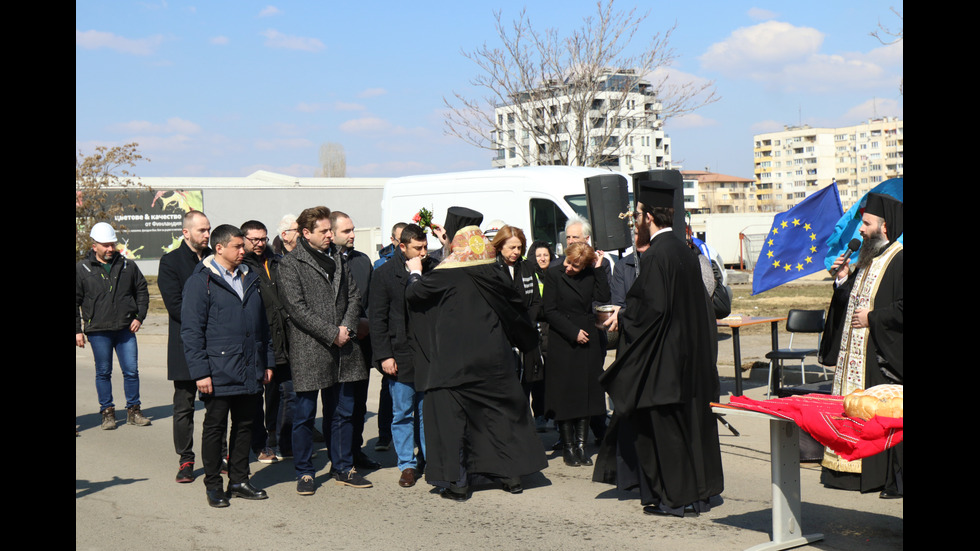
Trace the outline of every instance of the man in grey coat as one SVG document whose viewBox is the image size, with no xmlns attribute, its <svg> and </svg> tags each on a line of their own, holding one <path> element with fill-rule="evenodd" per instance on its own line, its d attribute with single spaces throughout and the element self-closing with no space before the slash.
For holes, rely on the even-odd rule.
<svg viewBox="0 0 980 551">
<path fill-rule="evenodd" d="M 338 256 L 330 254 L 333 235 L 329 209 L 322 206 L 305 209 L 297 219 L 300 234 L 296 247 L 280 264 L 280 295 L 290 319 L 287 328 L 293 383 L 296 396 L 293 425 L 294 462 L 298 480 L 297 493 L 311 496 L 315 491 L 315 470 L 312 464 L 313 430 L 317 402 L 321 389 L 326 389 L 327 400 L 324 409 L 324 418 L 330 418 L 331 431 L 329 445 L 332 464 L 339 484 L 366 489 L 373 485 L 354 470 L 352 453 L 354 394 L 354 383 L 365 379 L 369 376 L 360 349 L 352 339 L 356 334 L 360 313 L 360 297 L 352 276 Z"/>
</svg>

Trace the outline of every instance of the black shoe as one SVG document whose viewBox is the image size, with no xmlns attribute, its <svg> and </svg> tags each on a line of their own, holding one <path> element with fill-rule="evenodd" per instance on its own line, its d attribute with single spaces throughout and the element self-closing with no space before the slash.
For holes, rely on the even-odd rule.
<svg viewBox="0 0 980 551">
<path fill-rule="evenodd" d="M 896 499 L 903 498 L 903 495 L 895 491 L 886 489 L 881 491 L 878 498 L 885 499 Z"/>
<path fill-rule="evenodd" d="M 680 515 L 667 511 L 658 506 L 647 505 L 642 508 L 645 515 L 682 517 L 698 517 L 699 515 L 694 508 L 692 504 L 684 507 Z"/>
<path fill-rule="evenodd" d="M 501 479 L 502 488 L 504 491 L 513 494 L 519 494 L 523 492 L 523 488 L 519 477 L 515 478 L 509 479 Z"/>
<path fill-rule="evenodd" d="M 297 482 L 297 493 L 300 495 L 314 495 L 316 490 L 315 481 L 312 475 L 302 475 Z"/>
<path fill-rule="evenodd" d="M 361 451 L 359 451 L 354 454 L 353 463 L 355 467 L 368 470 L 376 470 L 382 468 L 381 464 L 371 458 Z"/>
<path fill-rule="evenodd" d="M 220 490 L 207 490 L 206 493 L 208 503 L 211 507 L 220 508 L 229 507 L 230 504 L 226 492 Z"/>
<path fill-rule="evenodd" d="M 175 479 L 177 483 L 191 483 L 196 479 L 193 473 L 194 469 L 194 462 L 185 462 L 181 464 Z"/>
<path fill-rule="evenodd" d="M 369 488 L 374 487 L 372 483 L 356 472 L 356 469 L 352 469 L 346 473 L 340 472 L 335 473 L 335 484 L 344 485 L 355 488 Z"/>
<path fill-rule="evenodd" d="M 391 447 L 392 442 L 390 438 L 383 438 L 379 437 L 375 445 L 374 450 L 379 452 L 384 451 L 388 451 Z"/>
<path fill-rule="evenodd" d="M 469 492 L 465 490 L 462 492 L 454 491 L 448 488 L 447 488 L 440 491 L 440 497 L 458 502 L 462 502 L 468 500 L 470 496 Z"/>
<path fill-rule="evenodd" d="M 267 499 L 268 495 L 264 490 L 256 488 L 247 481 L 240 483 L 229 484 L 228 489 L 228 493 L 229 497 L 237 497 L 252 500 L 260 500 Z"/>
</svg>

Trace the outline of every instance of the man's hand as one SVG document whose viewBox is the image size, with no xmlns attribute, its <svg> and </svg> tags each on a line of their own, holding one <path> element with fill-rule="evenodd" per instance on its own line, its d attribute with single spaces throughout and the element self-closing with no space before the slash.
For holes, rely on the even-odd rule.
<svg viewBox="0 0 980 551">
<path fill-rule="evenodd" d="M 445 229 L 440 225 L 432 222 L 431 226 L 433 235 L 445 246 L 448 241 Z"/>
<path fill-rule="evenodd" d="M 869 327 L 868 317 L 869 309 L 855 309 L 855 310 L 852 316 L 851 323 L 851 328 L 865 328 Z"/>
<path fill-rule="evenodd" d="M 392 358 L 387 358 L 381 362 L 382 371 L 389 376 L 393 376 L 397 375 L 398 370 L 396 361 Z"/>
<path fill-rule="evenodd" d="M 601 266 L 604 254 L 604 251 L 598 250 L 596 250 L 596 259 L 594 267 L 598 268 Z"/>
<path fill-rule="evenodd" d="M 206 377 L 196 381 L 196 385 L 198 390 L 201 394 L 213 394 L 213 388 L 212 381 L 211 377 Z"/>
<path fill-rule="evenodd" d="M 131 323 L 129 328 L 132 333 L 136 333 L 141 327 L 141 322 L 138 320 L 134 319 Z"/>
<path fill-rule="evenodd" d="M 587 344 L 589 341 L 588 333 L 584 330 L 580 329 L 576 339 L 576 342 L 580 344 Z"/>
<path fill-rule="evenodd" d="M 348 330 L 345 326 L 338 326 L 339 331 L 338 334 L 334 341 L 334 344 L 339 347 L 344 346 L 350 340 L 350 336 Z"/>
<path fill-rule="evenodd" d="M 267 385 L 272 381 L 273 377 L 273 370 L 271 369 L 266 369 L 264 374 L 263 381 L 262 380 L 263 385 Z"/>
<path fill-rule="evenodd" d="M 620 306 L 614 306 L 614 310 L 610 316 L 603 324 L 604 328 L 608 331 L 614 331 L 618 330 L 618 315 L 621 308 Z"/>
<path fill-rule="evenodd" d="M 77 333 L 76 336 L 76 346 L 82 348 L 86 347 L 85 346 L 85 338 L 84 333 Z"/>
<path fill-rule="evenodd" d="M 849 273 L 848 270 L 850 263 L 849 254 L 850 256 L 850 250 L 848 250 L 835 260 L 835 261 L 829 271 L 837 280 L 848 277 Z"/>
<path fill-rule="evenodd" d="M 418 256 L 406 261 L 406 266 L 410 272 L 414 271 L 421 272 L 422 270 L 422 256 Z"/>
</svg>

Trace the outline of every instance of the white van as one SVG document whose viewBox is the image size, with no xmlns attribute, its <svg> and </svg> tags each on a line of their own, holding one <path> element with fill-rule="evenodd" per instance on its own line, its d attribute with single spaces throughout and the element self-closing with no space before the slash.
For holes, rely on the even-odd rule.
<svg viewBox="0 0 980 551">
<path fill-rule="evenodd" d="M 544 241 L 557 248 L 556 253 L 561 254 L 564 244 L 560 238 L 566 222 L 574 213 L 589 219 L 584 179 L 603 174 L 618 174 L 626 178 L 627 184 L 631 189 L 631 178 L 627 175 L 600 168 L 564 166 L 536 166 L 401 177 L 390 180 L 384 186 L 382 201 L 382 232 L 388 232 L 397 222 L 412 222 L 414 216 L 423 207 L 432 212 L 434 223 L 443 224 L 448 207 L 459 206 L 474 209 L 484 215 L 484 230 L 487 223 L 498 219 L 509 225 L 521 228 L 528 240 L 528 245 L 535 241 Z M 437 240 L 430 235 L 429 250 L 440 247 Z"/>
</svg>

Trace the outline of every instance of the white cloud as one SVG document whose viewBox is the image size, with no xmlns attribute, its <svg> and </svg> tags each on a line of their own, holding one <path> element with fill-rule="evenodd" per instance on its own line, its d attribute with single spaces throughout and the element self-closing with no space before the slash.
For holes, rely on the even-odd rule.
<svg viewBox="0 0 980 551">
<path fill-rule="evenodd" d="M 903 108 L 898 100 L 893 99 L 871 98 L 853 107 L 846 112 L 834 126 L 846 126 L 858 124 L 868 119 L 889 116 L 903 118 Z"/>
<path fill-rule="evenodd" d="M 718 121 L 703 116 L 696 113 L 689 113 L 684 115 L 671 118 L 668 124 L 670 130 L 680 129 L 701 128 L 718 125 Z"/>
<path fill-rule="evenodd" d="M 319 39 L 286 35 L 274 29 L 269 29 L 260 33 L 260 35 L 266 38 L 265 45 L 269 47 L 314 52 L 323 51 L 326 47 Z"/>
<path fill-rule="evenodd" d="M 91 50 L 102 49 L 110 49 L 120 53 L 135 55 L 152 55 L 164 41 L 162 34 L 139 39 L 132 39 L 120 36 L 113 33 L 93 30 L 85 31 L 76 30 L 76 46 Z"/>
<path fill-rule="evenodd" d="M 375 117 L 364 117 L 357 119 L 350 120 L 340 124 L 340 129 L 345 132 L 354 133 L 369 133 L 390 132 L 393 127 L 389 121 Z"/>
<path fill-rule="evenodd" d="M 866 52 L 849 52 L 823 53 L 824 34 L 813 28 L 795 26 L 785 22 L 770 21 L 735 30 L 726 40 L 714 44 L 699 58 L 704 68 L 716 71 L 731 78 L 745 78 L 762 83 L 770 88 L 793 92 L 803 91 L 821 93 L 842 89 L 862 89 L 895 81 L 897 77 L 886 68 L 894 67 L 901 71 L 903 52 L 901 44 L 882 47 Z"/>
<path fill-rule="evenodd" d="M 110 129 L 118 132 L 125 133 L 164 134 L 197 134 L 202 130 L 198 124 L 176 117 L 168 118 L 165 123 L 154 123 L 142 120 L 136 120 L 112 125 Z"/>
<path fill-rule="evenodd" d="M 731 75 L 757 71 L 761 68 L 770 69 L 791 62 L 797 62 L 817 53 L 823 42 L 824 34 L 815 29 L 795 26 L 785 22 L 769 21 L 754 26 L 737 29 L 726 40 L 713 44 L 700 58 L 702 65 L 707 68 Z"/>
<path fill-rule="evenodd" d="M 264 8 L 259 12 L 258 17 L 267 17 L 279 15 L 283 12 L 276 7 L 271 5 Z"/>
<path fill-rule="evenodd" d="M 774 132 L 784 130 L 785 124 L 781 122 L 772 120 L 765 120 L 754 123 L 750 126 L 750 130 L 755 134 Z"/>
<path fill-rule="evenodd" d="M 364 98 L 376 97 L 387 94 L 387 91 L 383 88 L 368 88 L 359 93 L 357 97 Z"/>
<path fill-rule="evenodd" d="M 769 20 L 774 19 L 778 17 L 778 13 L 766 9 L 753 7 L 748 10 L 747 14 L 751 19 L 756 20 Z"/>
<path fill-rule="evenodd" d="M 211 37 L 210 41 L 212 44 L 219 45 L 226 45 L 230 42 L 229 41 L 228 37 L 224 36 L 216 36 L 212 38 Z"/>
</svg>

